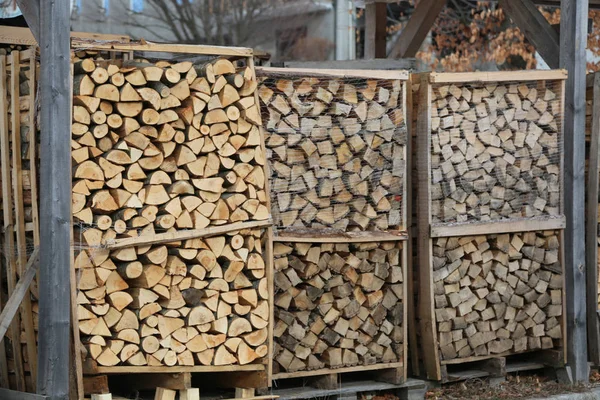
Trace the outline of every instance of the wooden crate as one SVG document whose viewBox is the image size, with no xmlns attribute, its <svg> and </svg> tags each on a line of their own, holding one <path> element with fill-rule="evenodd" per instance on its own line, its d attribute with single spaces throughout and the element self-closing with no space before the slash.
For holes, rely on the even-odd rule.
<svg viewBox="0 0 600 400">
<path fill-rule="evenodd" d="M 269 188 L 266 176 L 264 140 L 260 132 L 260 114 L 256 106 L 255 75 L 251 49 L 128 42 L 97 42 L 92 39 L 72 39 L 75 73 L 74 123 L 82 130 L 74 133 L 73 140 L 89 152 L 74 147 L 74 236 L 76 243 L 72 283 L 81 290 L 73 291 L 74 312 L 81 320 L 82 338 L 89 353 L 81 368 L 85 374 L 182 374 L 185 380 L 191 373 L 208 372 L 229 374 L 222 380 L 228 387 L 267 387 L 272 346 L 268 331 L 271 325 L 272 249 Z M 90 187 L 84 179 L 83 164 L 91 160 L 97 164 L 87 166 L 102 174 L 106 167 L 130 180 L 142 182 L 144 187 L 122 198 L 124 188 L 117 180 Z M 142 261 L 144 278 L 153 263 L 148 255 L 154 251 L 162 253 L 166 247 L 168 256 L 157 267 L 166 266 L 167 274 L 149 291 L 147 279 L 127 278 L 129 264 Z M 90 304 L 104 301 L 113 309 L 122 300 L 133 327 L 116 332 L 116 326 L 95 321 L 89 312 L 105 312 Z M 109 102 L 123 118 L 122 128 L 111 127 L 107 136 L 95 130 L 102 123 L 91 124 L 92 137 L 85 132 L 88 113 L 94 121 L 96 110 L 110 109 Z M 177 335 L 169 329 L 157 330 L 139 320 L 140 299 L 145 297 L 162 308 L 154 314 L 177 327 Z M 167 350 L 176 365 L 160 365 L 165 357 L 147 357 L 135 349 L 136 341 Z M 162 156 L 156 171 L 145 179 L 143 170 L 150 172 L 148 164 L 136 172 L 130 166 L 138 161 L 155 157 L 156 149 Z M 203 79 L 219 67 L 223 87 L 212 94 L 203 90 L 214 88 L 213 78 Z M 126 333 L 132 334 L 131 354 L 124 355 L 119 342 Z M 116 292 L 94 298 L 94 292 L 110 283 Z M 154 112 L 139 117 L 141 111 L 159 107 L 159 121 L 152 121 Z M 163 98 L 136 91 L 142 87 L 153 87 Z M 189 202 L 173 203 L 179 194 L 199 199 Z M 92 58 L 95 69 L 86 73 L 82 61 Z M 119 89 L 103 86 L 105 72 Z M 79 92 L 86 83 L 95 82 L 96 90 Z M 245 92 L 239 99 L 232 99 L 234 86 Z M 247 337 L 257 331 L 264 333 L 265 341 Z M 100 365 L 92 359 L 107 355 L 108 365 Z M 195 353 L 188 348 L 193 337 L 199 337 Z M 226 307 L 239 316 L 228 321 Z M 154 72 L 164 76 L 161 83 L 150 77 Z M 145 61 L 156 56 L 161 59 L 152 66 Z M 90 95 L 102 98 L 102 104 L 96 106 Z M 162 200 L 149 200 L 150 193 L 158 193 Z M 254 201 L 238 203 L 240 196 L 246 196 Z M 210 113 L 226 104 L 227 112 Z M 123 92 L 133 101 L 123 104 Z M 141 208 L 144 199 L 153 209 Z M 212 205 L 212 212 L 197 208 Z M 103 330 L 106 340 L 98 336 L 98 330 Z M 90 190 L 89 195 L 81 185 L 83 181 Z M 240 354 L 250 354 L 249 358 L 238 359 Z M 109 351 L 116 343 L 117 355 Z M 246 167 L 233 170 L 242 161 Z M 125 216 L 133 208 L 141 211 Z M 239 68 L 234 75 L 231 62 Z M 186 85 L 192 85 L 190 98 Z M 134 219 L 143 215 L 147 221 Z M 133 272 L 140 266 L 130 265 Z"/>
<path fill-rule="evenodd" d="M 527 300 L 510 292 L 525 276 L 522 269 L 536 282 L 539 263 L 552 270 L 556 286 L 563 283 L 561 230 L 565 227 L 562 205 L 562 92 L 565 76 L 563 71 L 529 71 L 509 73 L 421 74 L 412 80 L 419 85 L 419 93 L 413 100 L 418 108 L 417 133 L 418 205 L 419 301 L 420 344 L 425 373 L 430 379 L 441 380 L 444 365 L 498 357 L 538 349 L 537 338 L 525 344 L 520 334 L 502 332 L 497 341 L 496 331 L 534 317 L 522 314 L 501 320 L 495 316 L 505 307 L 527 307 L 531 313 L 536 296 L 534 288 L 529 288 Z M 551 335 L 561 337 L 560 342 L 544 338 L 544 347 L 558 349 L 563 359 L 562 342 L 565 337 L 564 293 L 556 292 L 554 297 L 562 302 L 551 309 L 561 329 L 555 328 Z M 538 257 L 544 252 L 539 243 L 523 245 L 523 238 L 543 243 L 545 235 L 549 235 L 552 245 L 548 259 Z M 544 325 L 528 326 L 524 335 L 538 338 L 547 334 Z M 489 320 L 495 321 L 493 333 L 487 333 L 481 343 L 479 332 L 490 332 Z M 453 327 L 451 320 L 456 315 L 470 319 L 464 328 L 465 318 L 458 318 L 460 325 Z M 547 293 L 541 282 L 537 296 Z M 500 283 L 503 294 L 494 286 L 496 277 Z M 461 336 L 468 326 L 469 338 Z"/>
<path fill-rule="evenodd" d="M 406 379 L 407 339 L 407 306 L 405 294 L 407 290 L 405 241 L 398 241 L 394 236 L 371 233 L 371 237 L 356 238 L 352 241 L 322 237 L 295 238 L 277 237 L 274 245 L 275 285 L 274 301 L 275 307 L 273 379 L 282 379 L 334 375 L 333 381 L 337 382 L 336 374 L 359 371 L 382 370 L 380 374 L 393 375 L 395 383 L 401 383 Z"/>
<path fill-rule="evenodd" d="M 342 262 L 337 273 L 325 260 L 319 280 L 345 280 L 344 288 L 361 291 L 361 285 L 340 273 L 342 268 L 360 275 L 354 266 L 344 264 L 343 257 L 353 262 L 359 254 L 367 264 L 370 256 L 359 249 L 365 246 L 389 246 L 399 251 L 401 262 L 396 265 L 402 272 L 402 292 L 398 310 L 402 309 L 401 322 L 396 329 L 398 354 L 391 350 L 374 358 L 365 352 L 359 356 L 351 349 L 332 346 L 324 357 L 305 354 L 312 344 L 298 344 L 292 335 L 308 328 L 308 320 L 303 326 L 299 323 L 309 311 L 295 306 L 294 293 L 302 297 L 308 290 L 314 294 L 314 276 L 306 274 L 296 265 L 303 256 L 289 254 L 293 261 L 287 266 L 288 255 L 275 255 L 276 272 L 274 288 L 277 300 L 274 321 L 275 350 L 273 379 L 304 378 L 316 386 L 330 386 L 337 382 L 338 374 L 374 369 L 375 376 L 386 377 L 397 383 L 405 380 L 406 350 L 406 248 L 407 206 L 407 125 L 406 120 L 407 72 L 259 68 L 256 73 L 263 79 L 259 91 L 270 165 L 274 224 L 277 230 L 275 247 L 309 250 L 315 256 L 318 247 L 326 249 L 324 259 L 334 257 Z M 326 329 L 329 334 L 338 323 L 340 332 L 347 321 L 344 316 L 328 321 Z M 284 327 L 284 315 L 296 321 L 290 330 Z M 357 339 L 339 337 L 348 346 Z M 319 314 L 310 301 L 311 317 Z M 359 326 L 349 330 L 352 337 L 358 334 Z M 391 307 L 393 298 L 389 296 L 385 303 Z M 310 257 L 304 261 L 310 265 L 313 261 Z M 310 359 L 310 365 L 300 365 Z"/>
<path fill-rule="evenodd" d="M 598 314 L 600 307 L 600 276 L 598 272 L 600 265 L 598 258 L 600 242 L 599 219 L 598 208 L 600 204 L 599 197 L 599 178 L 600 174 L 599 163 L 599 150 L 600 126 L 597 122 L 600 117 L 600 74 L 595 73 L 587 75 L 586 108 L 586 221 L 586 237 L 587 315 L 588 337 L 588 349 L 589 359 L 596 365 L 600 365 L 600 349 L 598 341 L 600 337 L 600 324 Z"/>
<path fill-rule="evenodd" d="M 406 82 L 409 75 L 405 72 L 260 68 L 256 71 L 262 79 L 259 94 L 264 124 L 267 149 L 270 162 L 274 226 L 279 230 L 294 229 L 352 231 L 405 231 L 407 226 L 406 205 L 407 130 L 406 115 Z"/>
</svg>

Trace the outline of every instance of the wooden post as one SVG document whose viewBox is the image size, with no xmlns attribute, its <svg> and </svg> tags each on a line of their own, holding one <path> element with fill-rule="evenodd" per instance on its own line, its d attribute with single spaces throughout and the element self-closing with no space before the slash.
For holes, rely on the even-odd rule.
<svg viewBox="0 0 600 400">
<path fill-rule="evenodd" d="M 69 0 L 51 0 L 40 2 L 41 97 L 41 151 L 40 224 L 41 228 L 39 290 L 40 294 L 39 348 L 38 359 L 38 393 L 47 396 L 51 400 L 67 400 L 69 396 L 69 370 L 70 304 L 71 177 L 70 131 L 71 123 L 71 91 L 69 27 L 70 4 Z"/>
<path fill-rule="evenodd" d="M 365 17 L 365 30 L 364 53 L 364 59 L 385 58 L 386 56 L 386 31 L 387 9 L 387 4 L 382 2 L 375 1 L 366 4 Z"/>
<path fill-rule="evenodd" d="M 585 258 L 585 234 L 584 211 L 585 184 L 584 180 L 585 164 L 585 111 L 586 53 L 588 6 L 588 0 L 562 0 L 561 5 L 561 26 L 560 39 L 561 45 L 560 66 L 568 70 L 568 79 L 565 86 L 564 127 L 564 172 L 564 206 L 567 225 L 565 232 L 565 258 L 567 318 L 567 347 L 568 361 L 574 381 L 588 381 L 588 376 L 585 287 L 586 283 Z"/>
</svg>

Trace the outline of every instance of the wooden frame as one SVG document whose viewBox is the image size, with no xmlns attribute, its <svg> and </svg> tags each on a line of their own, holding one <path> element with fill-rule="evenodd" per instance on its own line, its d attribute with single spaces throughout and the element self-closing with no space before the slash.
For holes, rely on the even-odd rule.
<svg viewBox="0 0 600 400">
<path fill-rule="evenodd" d="M 204 229 L 177 231 L 117 240 L 106 244 L 105 248 L 113 250 L 136 246 L 143 246 L 225 234 L 229 232 L 247 229 L 263 228 L 265 241 L 263 255 L 265 262 L 267 282 L 269 293 L 273 293 L 272 280 L 273 271 L 272 252 L 272 237 L 271 220 L 241 222 L 218 226 L 211 226 Z M 71 48 L 73 52 L 79 49 L 117 52 L 129 53 L 139 51 L 154 53 L 209 55 L 217 57 L 226 57 L 245 58 L 249 67 L 254 68 L 253 53 L 252 49 L 245 48 L 167 44 L 129 42 L 117 41 L 108 43 L 95 41 L 94 38 L 83 38 L 79 37 L 71 39 Z M 234 373 L 259 374 L 263 373 L 266 378 L 262 381 L 265 387 L 270 386 L 270 360 L 273 349 L 272 342 L 272 334 L 267 338 L 268 352 L 260 363 L 241 365 L 209 366 L 196 365 L 192 366 L 162 366 L 158 367 L 148 366 L 121 366 L 107 367 L 99 366 L 92 362 L 86 361 L 79 372 L 80 377 L 84 374 L 120 374 L 137 373 L 160 374 L 183 373 Z M 273 305 L 272 298 L 269 299 L 270 314 L 269 329 L 272 329 Z M 267 183 L 265 189 L 267 196 L 267 208 L 270 209 L 270 195 Z M 265 152 L 264 138 L 261 131 L 261 149 Z M 268 167 L 266 162 L 264 168 L 265 177 L 268 177 Z M 236 384 L 237 380 L 232 378 L 228 385 L 232 386 Z M 79 350 L 75 348 L 75 354 L 79 354 Z M 84 393 L 80 393 L 81 399 Z"/>
<path fill-rule="evenodd" d="M 586 137 L 589 132 L 589 144 L 587 179 L 586 204 L 586 238 L 587 316 L 588 342 L 588 357 L 593 364 L 600 365 L 600 309 L 598 301 L 599 297 L 598 250 L 598 233 L 598 214 L 600 175 L 599 163 L 600 159 L 600 74 L 596 73 L 587 75 L 587 100 L 589 104 L 588 111 L 591 111 L 590 120 L 586 119 Z"/>
<path fill-rule="evenodd" d="M 560 232 L 559 259 L 561 263 L 563 280 L 565 275 L 563 238 L 562 231 L 567 224 L 564 215 L 554 218 L 529 218 L 483 222 L 445 223 L 433 223 L 431 208 L 431 148 L 432 92 L 434 84 L 444 83 L 468 84 L 486 82 L 515 82 L 545 80 L 557 80 L 563 92 L 566 75 L 565 71 L 535 71 L 472 73 L 425 73 L 413 75 L 413 84 L 420 82 L 417 105 L 418 112 L 417 121 L 417 151 L 418 197 L 421 211 L 418 216 L 419 288 L 419 321 L 421 333 L 421 356 L 425 369 L 424 373 L 430 379 L 443 380 L 443 365 L 459 364 L 521 353 L 491 354 L 483 356 L 457 358 L 443 361 L 440 354 L 433 288 L 433 238 L 458 237 L 504 233 L 514 233 L 551 230 Z M 566 359 L 565 351 L 567 340 L 565 290 L 563 296 L 561 323 L 562 337 L 562 358 Z M 564 162 L 561 153 L 560 164 L 560 184 L 562 185 Z M 561 185 L 560 196 L 560 212 L 563 212 L 563 191 Z M 559 129 L 562 136 L 562 125 Z"/>
</svg>

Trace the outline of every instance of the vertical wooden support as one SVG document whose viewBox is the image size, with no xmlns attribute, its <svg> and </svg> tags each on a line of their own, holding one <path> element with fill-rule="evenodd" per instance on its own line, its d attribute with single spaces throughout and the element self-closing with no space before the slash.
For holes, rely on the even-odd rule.
<svg viewBox="0 0 600 400">
<path fill-rule="evenodd" d="M 600 365 L 600 327 L 598 313 L 598 240 L 598 200 L 600 180 L 599 162 L 600 158 L 600 73 L 593 74 L 592 85 L 593 94 L 592 101 L 592 124 L 590 128 L 590 147 L 588 168 L 586 222 L 586 241 L 587 313 L 588 351 L 590 361 L 596 365 Z"/>
<path fill-rule="evenodd" d="M 432 260 L 432 242 L 428 235 L 431 223 L 431 218 L 429 206 L 425 206 L 427 212 L 420 212 L 418 218 L 419 281 L 419 301 L 420 329 L 422 341 L 422 355 L 426 374 L 429 379 L 437 380 L 441 379 L 440 361 L 437 346 L 437 331 L 435 317 L 433 288 L 431 284 L 432 280 L 431 264 Z M 429 205 L 431 196 L 429 170 L 430 156 L 431 90 L 429 83 L 429 74 L 422 74 L 419 93 L 417 125 L 417 150 L 420 157 L 418 161 L 418 181 L 422 184 L 418 184 L 418 197 L 419 203 Z M 434 343 L 434 349 L 427 346 Z"/>
<path fill-rule="evenodd" d="M 387 10 L 387 4 L 378 2 L 375 0 L 371 0 L 372 2 L 366 4 L 365 15 L 365 28 L 364 51 L 364 59 L 385 58 L 387 53 L 386 48 L 386 32 Z"/>
<path fill-rule="evenodd" d="M 69 377 L 70 311 L 70 286 L 71 192 L 71 133 L 71 96 L 69 10 L 70 4 L 69 0 L 40 1 L 40 43 L 41 61 L 40 92 L 42 96 L 41 117 L 41 145 L 44 150 L 41 155 L 41 194 L 40 237 L 44 238 L 40 245 L 40 300 L 38 393 L 48 396 L 49 400 L 67 400 L 69 396 Z"/>
<path fill-rule="evenodd" d="M 568 363 L 572 370 L 574 381 L 588 381 L 586 311 L 585 288 L 586 283 L 585 260 L 585 233 L 584 208 L 585 184 L 584 179 L 585 167 L 585 89 L 588 0 L 562 0 L 561 5 L 561 25 L 560 40 L 561 44 L 560 65 L 569 71 L 565 89 L 564 134 L 565 175 L 564 173 L 565 213 L 567 224 L 565 232 L 565 275 L 567 303 L 567 320 L 568 330 L 567 345 Z"/>
<path fill-rule="evenodd" d="M 273 336 L 274 314 L 274 287 L 273 276 L 274 272 L 273 261 L 273 229 L 270 225 L 266 230 L 267 241 L 264 255 L 266 262 L 266 272 L 269 295 L 269 316 L 270 320 L 268 326 L 268 351 L 266 359 L 267 363 L 266 367 L 268 387 L 271 387 L 272 382 L 273 366 L 272 360 L 273 358 Z M 265 190 L 267 206 L 268 210 L 271 210 L 270 175 L 269 166 L 265 159 L 263 168 L 265 176 Z M 265 135 L 262 126 L 262 117 L 259 110 L 259 117 L 261 120 L 259 126 L 262 153 L 266 155 Z M 255 71 L 254 58 L 249 56 L 248 61 L 248 66 L 253 70 L 253 79 L 257 80 Z M 256 107 L 261 107 L 257 89 L 254 93 Z"/>
<path fill-rule="evenodd" d="M 40 242 L 39 231 L 39 213 L 37 175 L 38 177 L 37 166 L 37 129 L 36 86 L 36 78 L 38 71 L 34 48 L 33 51 L 29 59 L 30 65 L 29 88 L 30 86 L 29 105 L 30 119 L 29 123 L 30 131 L 29 149 L 31 198 L 32 208 L 33 240 L 34 246 L 38 247 Z"/>
<path fill-rule="evenodd" d="M 11 116 L 13 189 L 15 217 L 15 227 L 17 250 L 17 269 L 19 276 L 23 275 L 27 261 L 27 244 L 25 236 L 25 219 L 24 212 L 22 166 L 21 141 L 20 110 L 20 92 L 19 88 L 20 82 L 20 54 L 18 50 L 11 53 L 11 80 L 10 84 L 11 90 Z M 32 382 L 32 390 L 35 391 L 37 372 L 37 360 L 36 337 L 33 324 L 33 318 L 30 295 L 26 293 L 21 305 L 22 317 L 25 335 L 27 350 L 27 356 Z M 30 87 L 30 91 L 35 90 Z"/>
<path fill-rule="evenodd" d="M 13 213 L 12 194 L 10 168 L 10 144 L 8 126 L 8 117 L 6 112 L 0 112 L 0 139 L 1 161 L 2 181 L 3 221 L 5 257 L 5 263 L 7 271 L 7 277 L 8 295 L 10 296 L 15 288 L 17 279 L 16 270 L 16 262 L 14 254 L 15 249 L 13 229 Z M 14 362 L 14 367 L 16 382 L 16 389 L 19 391 L 25 391 L 25 384 L 23 362 L 20 341 L 20 318 L 18 314 L 14 317 L 10 330 Z M 7 75 L 7 61 L 6 56 L 0 56 L 0 110 L 8 110 L 6 81 Z"/>
</svg>

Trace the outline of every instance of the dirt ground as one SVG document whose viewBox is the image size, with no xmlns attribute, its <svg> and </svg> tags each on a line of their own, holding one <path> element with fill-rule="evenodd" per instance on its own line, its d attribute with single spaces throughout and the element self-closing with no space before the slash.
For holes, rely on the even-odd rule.
<svg viewBox="0 0 600 400">
<path fill-rule="evenodd" d="M 544 398 L 555 395 L 569 393 L 584 392 L 590 390 L 591 388 L 600 386 L 600 374 L 598 370 L 592 370 L 590 376 L 590 383 L 586 385 L 578 384 L 573 386 L 559 383 L 555 380 L 551 378 L 543 376 L 526 374 L 524 375 L 508 375 L 506 381 L 495 387 L 490 386 L 488 379 L 475 379 L 447 385 L 428 391 L 425 399 L 432 400 L 498 400 Z"/>
</svg>

